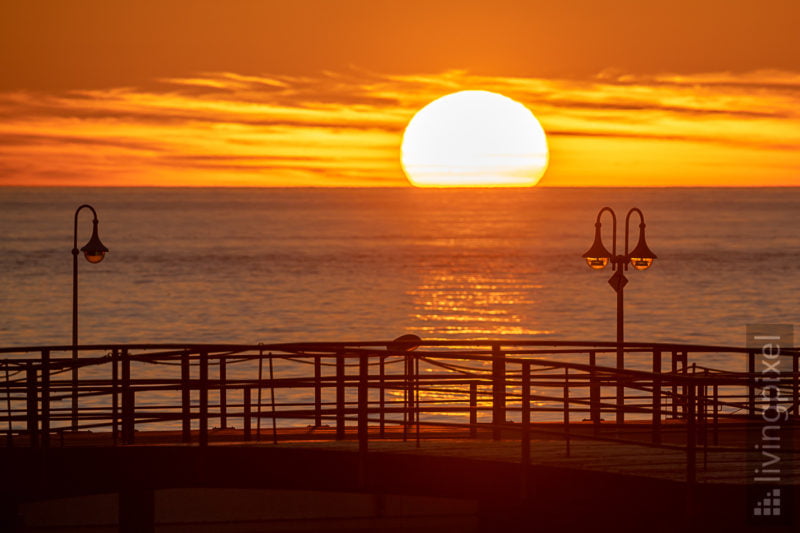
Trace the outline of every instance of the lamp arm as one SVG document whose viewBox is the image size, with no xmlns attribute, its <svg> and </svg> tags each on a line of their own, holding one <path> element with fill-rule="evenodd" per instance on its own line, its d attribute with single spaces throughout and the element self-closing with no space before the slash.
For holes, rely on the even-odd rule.
<svg viewBox="0 0 800 533">
<path fill-rule="evenodd" d="M 604 212 L 609 212 L 612 218 L 612 270 L 616 268 L 616 245 L 617 225 L 617 221 L 615 213 L 613 209 L 607 206 L 601 208 L 597 215 L 596 220 L 596 225 L 599 225 L 601 217 Z"/>
<path fill-rule="evenodd" d="M 78 217 L 79 213 L 82 209 L 86 208 L 90 209 L 93 215 L 93 222 L 97 222 L 97 215 L 95 209 L 91 205 L 87 204 L 83 204 L 76 209 L 74 217 L 74 243 L 72 251 L 73 255 L 77 255 L 79 251 L 77 245 L 77 235 Z"/>
<path fill-rule="evenodd" d="M 641 234 L 641 229 L 645 227 L 645 223 L 643 214 L 641 210 L 636 207 L 632 207 L 628 212 L 626 216 L 625 223 L 625 256 L 627 261 L 629 253 L 629 222 L 631 215 L 635 212 L 639 215 L 640 221 L 640 232 Z"/>
</svg>

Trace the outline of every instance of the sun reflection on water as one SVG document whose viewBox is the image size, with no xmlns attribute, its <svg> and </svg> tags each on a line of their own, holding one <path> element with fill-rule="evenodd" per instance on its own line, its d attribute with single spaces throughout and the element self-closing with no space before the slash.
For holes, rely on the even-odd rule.
<svg viewBox="0 0 800 533">
<path fill-rule="evenodd" d="M 413 310 L 410 316 L 413 330 L 429 338 L 453 336 L 481 336 L 488 337 L 508 335 L 532 335 L 552 333 L 536 327 L 534 292 L 543 286 L 507 274 L 490 271 L 458 273 L 458 269 L 449 268 L 425 269 L 425 276 L 415 289 L 407 292 L 413 299 Z"/>
</svg>

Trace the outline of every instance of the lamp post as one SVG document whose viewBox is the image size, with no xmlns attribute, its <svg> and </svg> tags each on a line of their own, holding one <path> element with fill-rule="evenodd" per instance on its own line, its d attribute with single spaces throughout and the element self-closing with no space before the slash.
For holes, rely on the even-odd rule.
<svg viewBox="0 0 800 533">
<path fill-rule="evenodd" d="M 72 427 L 73 431 L 77 430 L 78 424 L 78 368 L 77 364 L 78 354 L 78 254 L 82 251 L 87 261 L 91 263 L 100 263 L 109 250 L 103 245 L 98 236 L 98 219 L 95 209 L 86 203 L 77 208 L 74 217 L 74 242 L 72 251 L 73 259 L 73 291 L 72 326 L 72 351 L 73 365 L 71 374 L 72 382 Z M 78 250 L 77 244 L 78 214 L 86 207 L 93 213 L 93 228 L 91 237 L 87 244 Z"/>
<path fill-rule="evenodd" d="M 616 246 L 617 226 L 617 219 L 614 210 L 609 207 L 603 207 L 598 213 L 595 225 L 595 236 L 593 244 L 587 252 L 582 255 L 586 260 L 589 267 L 596 270 L 602 270 L 610 261 L 614 273 L 608 281 L 617 294 L 617 356 L 616 365 L 619 370 L 624 369 L 624 325 L 623 294 L 624 288 L 628 281 L 622 271 L 628 269 L 628 263 L 637 270 L 645 270 L 649 268 L 657 257 L 647 246 L 645 238 L 645 223 L 642 211 L 635 207 L 629 210 L 625 219 L 625 250 L 624 255 L 618 255 Z M 612 253 L 602 243 L 601 224 L 601 216 L 606 211 L 610 213 L 612 220 Z M 635 212 L 640 217 L 639 232 L 638 244 L 629 253 L 629 224 L 631 216 Z M 617 390 L 617 410 L 616 423 L 624 423 L 624 386 L 618 381 Z"/>
</svg>

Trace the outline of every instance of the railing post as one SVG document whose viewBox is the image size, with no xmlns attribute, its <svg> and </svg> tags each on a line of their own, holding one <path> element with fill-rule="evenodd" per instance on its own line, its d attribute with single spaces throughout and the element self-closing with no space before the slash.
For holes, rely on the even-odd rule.
<svg viewBox="0 0 800 533">
<path fill-rule="evenodd" d="M 563 421 L 566 445 L 566 456 L 570 458 L 571 452 L 570 423 L 570 412 L 569 369 L 565 367 L 563 394 Z"/>
<path fill-rule="evenodd" d="M 27 419 L 27 430 L 29 438 L 29 446 L 33 448 L 38 447 L 38 419 L 37 376 L 37 370 L 32 361 L 25 362 L 26 373 L 27 405 L 26 411 Z"/>
<path fill-rule="evenodd" d="M 590 376 L 590 387 L 589 391 L 590 395 L 590 419 L 593 424 L 595 436 L 599 433 L 599 425 L 601 422 L 601 402 L 600 398 L 601 394 L 600 386 L 596 369 L 596 352 L 592 350 L 589 354 Z"/>
<path fill-rule="evenodd" d="M 477 391 L 477 381 L 471 381 L 469 385 L 469 415 L 470 437 L 477 437 L 477 414 L 478 410 Z"/>
<path fill-rule="evenodd" d="M 258 367 L 258 386 L 257 395 L 256 418 L 256 441 L 260 443 L 261 437 L 262 407 L 263 374 L 263 348 L 259 348 Z"/>
<path fill-rule="evenodd" d="M 359 473 L 360 486 L 365 486 L 366 482 L 366 476 L 368 445 L 369 440 L 368 435 L 368 426 L 369 374 L 368 357 L 368 353 L 359 353 L 358 410 L 357 421 L 358 427 Z"/>
<path fill-rule="evenodd" d="M 673 376 L 671 390 L 671 415 L 673 419 L 678 418 L 678 406 L 679 402 L 678 393 L 678 388 L 676 379 L 678 370 L 678 366 L 677 351 L 671 351 L 671 373 Z"/>
<path fill-rule="evenodd" d="M 698 386 L 698 400 L 700 416 L 699 417 L 699 436 L 700 442 L 703 446 L 703 472 L 707 471 L 708 465 L 708 447 L 709 443 L 708 432 L 708 387 L 705 382 L 702 385 Z"/>
<path fill-rule="evenodd" d="M 9 369 L 9 364 L 6 360 L 4 364 L 4 374 L 6 386 L 6 404 L 7 426 L 7 447 L 13 447 L 13 443 L 14 439 L 13 435 L 14 431 L 12 417 L 11 397 L 12 397 L 11 391 Z"/>
<path fill-rule="evenodd" d="M 227 363 L 224 355 L 220 355 L 219 360 L 219 394 L 220 416 L 220 428 L 223 429 L 227 428 L 227 374 L 226 369 Z"/>
<path fill-rule="evenodd" d="M 687 398 L 687 422 L 686 426 L 687 434 L 687 482 L 694 483 L 696 476 L 696 446 L 697 442 L 696 427 L 696 393 L 694 384 L 687 387 L 688 391 Z"/>
<path fill-rule="evenodd" d="M 662 355 L 660 350 L 653 350 L 652 371 L 654 375 L 652 387 L 652 442 L 655 444 L 661 444 L 661 388 L 662 384 L 661 377 L 661 371 Z"/>
<path fill-rule="evenodd" d="M 493 429 L 493 440 L 500 440 L 502 437 L 502 430 L 500 426 L 506 422 L 505 416 L 506 406 L 505 354 L 500 350 L 500 346 L 496 344 L 492 346 L 492 374 L 493 396 L 493 415 L 492 419 Z"/>
<path fill-rule="evenodd" d="M 755 378 L 755 360 L 756 354 L 751 350 L 748 354 L 748 407 L 749 415 L 753 418 L 756 414 L 756 402 L 755 391 L 756 387 Z"/>
<path fill-rule="evenodd" d="M 244 441 L 251 441 L 251 387 L 247 386 L 243 388 L 243 421 Z"/>
<path fill-rule="evenodd" d="M 528 499 L 529 495 L 530 444 L 531 419 L 530 376 L 530 361 L 523 361 L 521 370 L 522 374 L 521 408 L 521 426 L 522 431 L 521 440 L 521 497 L 523 501 Z M 475 383 L 471 383 L 471 397 L 472 395 L 472 387 Z"/>
<path fill-rule="evenodd" d="M 417 355 L 414 356 L 414 411 L 415 415 L 414 419 L 415 421 L 416 447 L 420 448 L 421 420 L 421 393 L 420 395 L 421 384 L 420 380 L 421 376 L 419 365 L 420 365 L 420 357 Z"/>
<path fill-rule="evenodd" d="M 315 406 L 315 421 L 314 423 L 315 427 L 322 427 L 322 379 L 321 372 L 322 368 L 321 361 L 321 355 L 318 354 L 314 356 L 314 384 Z"/>
<path fill-rule="evenodd" d="M 623 377 L 625 349 L 622 340 L 622 330 L 624 322 L 622 316 L 622 303 L 623 291 L 620 287 L 617 291 L 618 304 L 617 305 L 618 314 L 617 321 L 617 331 L 616 378 L 616 403 L 615 422 L 618 426 L 624 423 L 625 417 L 625 387 Z M 617 268 L 621 268 L 620 264 Z"/>
<path fill-rule="evenodd" d="M 128 351 L 125 347 L 121 352 L 122 375 L 121 379 L 122 397 L 122 440 L 123 444 L 133 444 L 134 440 L 135 422 L 134 423 L 135 413 L 135 400 L 133 391 L 131 385 L 131 379 L 130 356 Z"/>
<path fill-rule="evenodd" d="M 75 346 L 75 342 L 73 342 L 73 346 L 71 364 L 71 428 L 74 432 L 78 431 L 79 419 L 79 404 L 78 393 L 79 367 L 78 363 L 79 359 L 77 347 Z"/>
<path fill-rule="evenodd" d="M 713 444 L 718 446 L 719 442 L 719 388 L 716 383 L 713 387 Z"/>
<path fill-rule="evenodd" d="M 696 386 L 696 414 L 698 439 L 698 443 L 703 445 L 707 444 L 706 431 L 706 426 L 707 394 L 705 382 Z"/>
<path fill-rule="evenodd" d="M 380 354 L 379 359 L 380 363 L 379 364 L 379 434 L 382 439 L 385 435 L 385 362 L 386 356 Z"/>
<path fill-rule="evenodd" d="M 187 443 L 191 443 L 191 377 L 190 354 L 188 351 L 183 351 L 180 359 L 181 371 L 181 409 L 182 431 L 182 442 Z"/>
<path fill-rule="evenodd" d="M 693 514 L 695 485 L 696 481 L 696 422 L 695 418 L 696 408 L 695 404 L 696 394 L 694 382 L 688 385 L 688 387 L 684 385 L 684 390 L 688 388 L 687 400 L 686 404 L 687 412 L 687 419 L 686 428 L 687 432 L 686 447 L 686 456 L 687 510 L 689 515 Z"/>
<path fill-rule="evenodd" d="M 685 350 L 681 352 L 679 352 L 680 357 L 681 369 L 681 373 L 688 376 L 688 354 Z M 682 391 L 682 397 L 687 399 L 687 386 L 683 384 Z M 686 413 L 686 407 L 684 406 L 682 414 L 685 419 Z"/>
<path fill-rule="evenodd" d="M 793 363 L 792 394 L 792 411 L 795 416 L 800 416 L 800 376 L 798 373 L 798 366 L 800 357 L 796 356 L 793 356 Z"/>
<path fill-rule="evenodd" d="M 413 410 L 414 401 L 413 386 L 414 388 L 413 369 L 414 369 L 412 357 L 410 353 L 406 353 L 405 358 L 405 394 L 404 398 L 405 402 L 405 416 L 406 422 L 404 432 L 404 441 L 409 427 L 414 424 L 414 408 Z"/>
<path fill-rule="evenodd" d="M 343 440 L 345 436 L 345 365 L 344 354 L 341 352 L 337 352 L 336 357 L 336 440 Z"/>
<path fill-rule="evenodd" d="M 208 368 L 209 364 L 208 357 L 208 352 L 202 350 L 199 354 L 199 446 L 208 446 L 208 394 L 209 390 L 208 373 Z"/>
<path fill-rule="evenodd" d="M 269 370 L 270 392 L 270 401 L 272 428 L 272 438 L 273 444 L 278 444 L 277 421 L 275 390 L 274 361 L 274 356 L 272 352 L 268 352 L 269 362 Z"/>
<path fill-rule="evenodd" d="M 136 394 L 133 388 L 129 387 L 122 391 L 122 444 L 132 444 L 135 442 L 136 428 Z"/>
<path fill-rule="evenodd" d="M 50 394 L 50 351 L 46 349 L 42 350 L 41 365 L 41 394 L 40 398 L 41 404 L 41 445 L 46 448 L 49 447 L 50 427 L 50 404 L 49 400 Z"/>
<path fill-rule="evenodd" d="M 134 444 L 135 440 L 135 390 L 129 387 L 122 392 L 122 428 L 123 444 Z"/>
<path fill-rule="evenodd" d="M 113 348 L 111 356 L 111 398 L 112 404 L 111 408 L 112 412 L 112 441 L 114 446 L 117 446 L 119 441 L 119 384 L 119 352 L 117 348 Z"/>
</svg>

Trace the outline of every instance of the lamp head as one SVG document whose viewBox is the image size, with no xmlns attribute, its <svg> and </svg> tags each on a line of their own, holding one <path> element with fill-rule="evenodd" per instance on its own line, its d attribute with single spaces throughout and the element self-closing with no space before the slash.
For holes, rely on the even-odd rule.
<svg viewBox="0 0 800 533">
<path fill-rule="evenodd" d="M 596 228 L 594 242 L 588 251 L 582 255 L 586 260 L 588 265 L 593 269 L 599 270 L 604 268 L 608 264 L 611 259 L 611 253 L 603 246 L 601 235 L 601 225 L 599 221 L 595 225 Z"/>
<path fill-rule="evenodd" d="M 91 263 L 100 263 L 104 258 L 105 254 L 109 251 L 108 248 L 103 245 L 98 236 L 98 222 L 95 218 L 93 221 L 93 228 L 92 235 L 88 243 L 79 250 L 84 253 L 86 260 Z"/>
<path fill-rule="evenodd" d="M 657 257 L 649 248 L 646 243 L 645 234 L 645 225 L 643 222 L 640 226 L 639 239 L 637 245 L 629 254 L 631 265 L 638 270 L 645 270 L 649 268 Z"/>
</svg>

